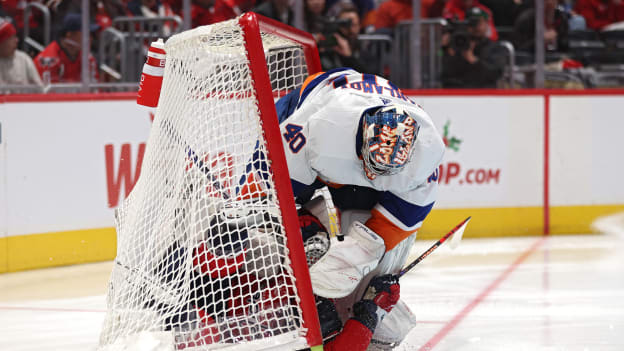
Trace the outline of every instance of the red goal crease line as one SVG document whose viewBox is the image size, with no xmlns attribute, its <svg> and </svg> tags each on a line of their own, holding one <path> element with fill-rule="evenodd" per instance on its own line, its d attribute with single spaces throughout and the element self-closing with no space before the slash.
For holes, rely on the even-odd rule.
<svg viewBox="0 0 624 351">
<path fill-rule="evenodd" d="M 530 247 L 509 266 L 491 283 L 477 296 L 456 315 L 431 338 L 423 346 L 418 349 L 418 351 L 430 351 L 460 323 L 461 321 L 493 291 L 497 289 L 500 284 L 521 264 L 543 244 L 548 237 L 544 236 L 535 241 Z"/>
</svg>

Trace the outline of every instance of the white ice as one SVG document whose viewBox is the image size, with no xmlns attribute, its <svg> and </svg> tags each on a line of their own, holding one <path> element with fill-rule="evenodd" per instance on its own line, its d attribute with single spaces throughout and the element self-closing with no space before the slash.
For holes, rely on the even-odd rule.
<svg viewBox="0 0 624 351">
<path fill-rule="evenodd" d="M 419 323 L 397 350 L 561 351 L 624 350 L 624 235 L 615 233 L 598 235 L 584 235 L 483 239 L 464 239 L 456 250 L 452 251 L 442 246 L 401 280 L 402 298 L 406 300 L 415 313 Z M 0 275 L 0 350 L 93 350 L 96 346 L 105 311 L 105 291 L 112 263 L 106 262 Z M 433 241 L 418 241 L 411 254 L 416 257 L 431 245 Z"/>
</svg>

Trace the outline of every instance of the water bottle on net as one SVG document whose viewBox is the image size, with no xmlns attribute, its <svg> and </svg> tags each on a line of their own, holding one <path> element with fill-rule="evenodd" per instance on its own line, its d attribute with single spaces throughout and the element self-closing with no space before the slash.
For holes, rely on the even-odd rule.
<svg viewBox="0 0 624 351">
<path fill-rule="evenodd" d="M 147 55 L 147 59 L 142 71 L 137 98 L 137 104 L 150 107 L 157 107 L 161 89 L 164 72 L 166 55 L 165 53 L 163 40 L 160 37 L 157 41 L 152 42 Z"/>
</svg>

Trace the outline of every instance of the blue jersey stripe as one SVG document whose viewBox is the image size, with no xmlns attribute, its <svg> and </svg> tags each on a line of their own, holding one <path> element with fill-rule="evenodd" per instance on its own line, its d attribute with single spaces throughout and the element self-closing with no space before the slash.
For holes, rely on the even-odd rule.
<svg viewBox="0 0 624 351">
<path fill-rule="evenodd" d="M 286 95 L 280 98 L 275 104 L 276 111 L 278 116 L 278 120 L 280 124 L 285 120 L 292 115 L 296 108 L 299 100 L 299 92 L 300 88 L 297 88 Z"/>
<path fill-rule="evenodd" d="M 347 77 L 346 79 L 346 74 L 343 74 L 332 80 L 334 89 L 336 89 L 345 86 L 348 82 Z"/>
<path fill-rule="evenodd" d="M 387 191 L 386 190 L 379 204 L 385 208 L 392 215 L 406 226 L 411 227 L 424 220 L 431 210 L 434 204 L 433 202 L 425 206 L 421 206 L 410 203 Z"/>
<path fill-rule="evenodd" d="M 372 84 L 376 84 L 376 76 L 372 74 L 363 74 L 363 82 Z"/>
<path fill-rule="evenodd" d="M 291 184 L 293 191 L 295 197 L 298 197 L 304 191 L 310 187 L 311 187 L 311 185 L 307 185 L 303 183 L 297 181 L 291 178 Z"/>
<path fill-rule="evenodd" d="M 399 89 L 396 85 L 389 81 L 387 81 L 388 85 L 393 89 L 395 90 L 399 90 Z"/>
</svg>

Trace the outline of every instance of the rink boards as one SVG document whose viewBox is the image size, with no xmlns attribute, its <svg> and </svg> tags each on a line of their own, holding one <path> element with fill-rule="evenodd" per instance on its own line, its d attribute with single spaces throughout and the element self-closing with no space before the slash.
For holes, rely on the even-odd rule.
<svg viewBox="0 0 624 351">
<path fill-rule="evenodd" d="M 411 91 L 406 93 L 430 114 L 447 143 L 447 151 L 439 173 L 439 199 L 419 234 L 419 238 L 436 238 L 468 215 L 474 216 L 465 236 L 538 235 L 544 233 L 585 233 L 591 231 L 591 224 L 597 217 L 624 210 L 624 167 L 620 153 L 624 148 L 624 141 L 619 134 L 624 130 L 624 90 L 591 92 L 545 91 Z M 134 96 L 122 94 L 110 95 L 80 95 L 0 97 L 0 272 L 101 260 L 113 259 L 116 249 L 113 211 L 130 191 L 139 174 L 138 170 L 151 124 L 151 111 L 135 105 Z"/>
</svg>

